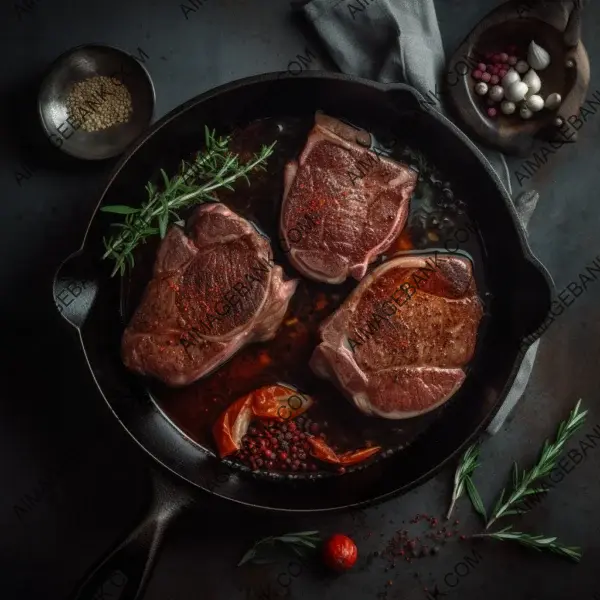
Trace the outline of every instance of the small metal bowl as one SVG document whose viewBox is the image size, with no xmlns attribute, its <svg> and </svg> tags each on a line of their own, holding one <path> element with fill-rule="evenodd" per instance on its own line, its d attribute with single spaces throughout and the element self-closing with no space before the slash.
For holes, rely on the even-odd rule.
<svg viewBox="0 0 600 600">
<path fill-rule="evenodd" d="M 153 116 L 155 101 L 155 89 L 147 69 L 132 56 L 118 49 L 109 46 L 92 44 L 76 47 L 59 56 L 51 67 L 41 86 L 38 98 L 38 110 L 42 126 L 50 142 L 65 153 L 78 158 L 90 160 L 107 159 L 121 154 L 149 125 Z M 83 131 L 80 123 L 69 117 L 67 110 L 67 99 L 70 89 L 75 83 L 97 75 L 117 78 L 128 88 L 132 101 L 132 112 L 127 123 L 115 125 L 106 129 L 91 132 Z M 89 109 L 94 110 L 91 102 Z"/>
</svg>

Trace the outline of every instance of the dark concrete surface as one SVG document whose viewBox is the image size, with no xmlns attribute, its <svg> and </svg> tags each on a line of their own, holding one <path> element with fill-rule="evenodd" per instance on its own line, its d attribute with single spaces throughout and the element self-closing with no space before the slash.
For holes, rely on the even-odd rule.
<svg viewBox="0 0 600 600">
<path fill-rule="evenodd" d="M 221 83 L 257 73 L 286 69 L 289 62 L 311 50 L 316 57 L 309 68 L 326 68 L 328 63 L 292 20 L 286 0 L 197 0 L 198 8 L 185 14 L 176 2 L 21 0 L 0 6 L 1 89 L 0 136 L 0 208 L 2 283 L 3 388 L 0 398 L 0 597 L 4 600 L 64 599 L 91 563 L 98 559 L 138 518 L 147 498 L 147 470 L 139 452 L 112 418 L 98 394 L 77 347 L 75 337 L 55 311 L 49 289 L 56 265 L 78 246 L 112 163 L 86 164 L 69 159 L 40 144 L 35 112 L 36 89 L 46 66 L 63 51 L 78 44 L 96 41 L 116 45 L 140 57 L 151 73 L 157 90 L 157 118 L 191 97 Z M 453 472 L 449 470 L 405 496 L 354 515 L 302 517 L 248 514 L 210 503 L 183 516 L 171 532 L 146 594 L 146 600 L 290 598 L 374 599 L 387 588 L 389 599 L 452 598 L 536 600 L 591 599 L 600 597 L 600 515 L 599 448 L 593 447 L 577 465 L 577 453 L 563 463 L 565 477 L 530 514 L 513 520 L 517 529 L 559 536 L 566 544 L 583 546 L 585 556 L 579 565 L 503 542 L 449 543 L 440 555 L 384 571 L 385 562 L 375 557 L 368 565 L 366 555 L 382 547 L 393 532 L 416 513 L 442 514 L 449 500 Z M 597 361 L 600 354 L 600 283 L 594 282 L 578 297 L 563 296 L 570 305 L 544 336 L 533 375 L 524 397 L 501 432 L 483 444 L 482 466 L 474 477 L 487 506 L 493 502 L 514 460 L 529 467 L 543 442 L 580 396 L 589 412 L 587 427 L 568 445 L 573 450 L 600 422 Z M 531 246 L 553 275 L 560 291 L 600 254 L 598 215 L 600 115 L 595 114 L 581 127 L 579 143 L 562 147 L 521 188 L 514 177 L 515 190 L 537 188 L 542 196 L 531 224 Z M 326 577 L 318 569 L 281 564 L 271 568 L 235 569 L 236 562 L 256 537 L 306 529 L 351 532 L 359 544 L 361 556 L 357 570 L 339 578 Z M 450 53 L 494 2 L 436 1 L 446 52 Z M 590 94 L 600 88 L 597 57 L 600 53 L 600 5 L 587 6 L 582 30 L 592 63 Z M 480 527 L 466 499 L 461 500 L 457 514 L 466 533 Z M 522 161 L 513 160 L 510 171 L 518 169 Z"/>
</svg>

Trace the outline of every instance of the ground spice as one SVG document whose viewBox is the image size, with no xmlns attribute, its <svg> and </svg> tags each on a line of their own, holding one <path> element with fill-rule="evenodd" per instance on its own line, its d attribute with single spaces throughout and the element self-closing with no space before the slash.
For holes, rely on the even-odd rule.
<svg viewBox="0 0 600 600">
<path fill-rule="evenodd" d="M 387 559 L 389 564 L 394 566 L 397 559 L 410 563 L 415 559 L 438 555 L 442 546 L 459 533 L 457 529 L 443 527 L 437 529 L 439 518 L 425 514 L 416 514 L 409 522 L 414 525 L 422 523 L 429 528 L 424 531 L 418 531 L 419 535 L 412 537 L 407 529 L 399 529 L 388 542 L 385 549 L 380 556 Z M 459 524 L 458 520 L 454 520 L 454 525 Z"/>
<path fill-rule="evenodd" d="M 67 100 L 67 111 L 70 119 L 79 125 L 82 130 L 89 132 L 99 131 L 120 124 L 128 122 L 132 112 L 132 102 L 130 93 L 126 86 L 118 78 L 101 76 L 95 76 L 75 83 L 69 92 Z"/>
</svg>

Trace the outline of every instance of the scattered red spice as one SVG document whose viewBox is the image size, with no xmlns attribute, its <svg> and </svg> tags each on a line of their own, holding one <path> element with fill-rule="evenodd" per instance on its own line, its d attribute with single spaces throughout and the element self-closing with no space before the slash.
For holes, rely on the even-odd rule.
<svg viewBox="0 0 600 600">
<path fill-rule="evenodd" d="M 409 535 L 409 531 L 405 529 L 400 529 L 388 540 L 385 550 L 380 554 L 389 561 L 388 569 L 395 565 L 395 561 L 399 559 L 409 563 L 414 559 L 437 555 L 445 544 L 449 542 L 452 537 L 458 534 L 458 530 L 444 527 L 437 529 L 440 518 L 430 515 L 418 513 L 408 521 L 413 525 L 424 523 L 425 530 L 416 531 L 417 535 Z M 458 525 L 459 521 L 455 520 L 454 525 Z"/>
</svg>

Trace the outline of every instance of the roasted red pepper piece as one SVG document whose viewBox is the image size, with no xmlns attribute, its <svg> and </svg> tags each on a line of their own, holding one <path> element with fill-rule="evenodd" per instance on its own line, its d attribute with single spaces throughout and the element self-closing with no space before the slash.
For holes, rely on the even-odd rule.
<svg viewBox="0 0 600 600">
<path fill-rule="evenodd" d="M 313 403 L 312 398 L 284 385 L 273 385 L 260 388 L 238 399 L 223 412 L 213 427 L 213 433 L 220 456 L 225 457 L 240 449 L 242 439 L 247 432 L 250 423 L 253 418 L 268 419 L 283 421 L 294 418 L 308 410 Z"/>
<path fill-rule="evenodd" d="M 320 460 L 334 464 L 345 466 L 356 464 L 365 460 L 380 451 L 381 447 L 377 446 L 353 451 L 348 451 L 338 455 L 322 438 L 313 437 L 309 437 L 308 440 L 312 448 L 311 455 Z"/>
</svg>

